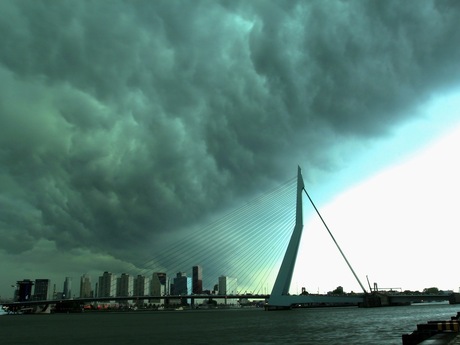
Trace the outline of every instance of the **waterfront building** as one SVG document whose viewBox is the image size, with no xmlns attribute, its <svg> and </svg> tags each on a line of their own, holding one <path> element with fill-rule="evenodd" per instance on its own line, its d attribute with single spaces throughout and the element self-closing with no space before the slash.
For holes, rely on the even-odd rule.
<svg viewBox="0 0 460 345">
<path fill-rule="evenodd" d="M 56 284 L 53 284 L 52 298 L 53 300 L 59 299 L 57 298 Z M 59 298 L 60 299 L 62 299 L 62 292 L 61 294 L 61 298 Z"/>
<path fill-rule="evenodd" d="M 218 294 L 220 295 L 224 295 L 237 294 L 237 279 L 235 278 L 225 276 L 221 276 L 219 277 L 218 290 Z"/>
<path fill-rule="evenodd" d="M 32 297 L 32 288 L 34 284 L 35 283 L 28 279 L 25 279 L 21 281 L 17 281 L 17 292 L 16 297 L 17 295 L 17 301 L 21 302 L 30 300 Z"/>
<path fill-rule="evenodd" d="M 119 277 L 117 278 L 116 291 L 116 296 L 119 297 L 127 297 L 132 295 L 133 287 L 133 278 L 128 274 L 124 273 Z M 120 304 L 127 304 L 130 302 L 127 300 L 125 301 L 120 301 Z"/>
<path fill-rule="evenodd" d="M 192 283 L 192 279 L 189 277 L 187 277 L 186 273 L 182 272 L 178 272 L 173 282 L 173 288 L 172 295 L 190 295 L 191 293 Z"/>
<path fill-rule="evenodd" d="M 98 282 L 98 297 L 111 297 L 115 296 L 116 281 L 116 277 L 110 272 L 105 271 L 102 276 L 99 277 Z"/>
<path fill-rule="evenodd" d="M 133 296 L 145 296 L 149 286 L 149 279 L 146 277 L 142 275 L 138 275 L 134 280 L 133 285 Z M 140 299 L 136 300 L 136 305 L 141 306 L 144 304 L 144 299 Z"/>
<path fill-rule="evenodd" d="M 72 278 L 70 277 L 66 277 L 64 282 L 63 291 L 63 297 L 64 299 L 68 299 L 72 298 L 71 291 L 71 284 Z"/>
<path fill-rule="evenodd" d="M 152 278 L 150 284 L 150 295 L 155 296 L 163 296 L 170 293 L 167 290 L 167 278 L 166 273 L 160 272 L 156 272 L 152 274 Z M 154 298 L 156 299 L 150 299 L 151 304 L 152 303 L 163 303 L 161 302 L 163 301 L 158 298 Z"/>
<path fill-rule="evenodd" d="M 146 277 L 142 275 L 138 275 L 138 276 L 134 278 L 133 285 L 133 296 L 145 296 L 148 289 L 149 283 L 149 279 Z"/>
<path fill-rule="evenodd" d="M 194 266 L 193 265 L 192 274 L 192 293 L 195 294 L 202 294 L 203 292 L 203 276 L 202 267 L 198 265 Z"/>
<path fill-rule="evenodd" d="M 123 273 L 122 273 L 120 277 L 117 280 L 116 296 L 119 297 L 125 297 L 130 296 L 132 295 L 133 287 L 133 276 L 132 278 L 129 274 Z"/>
<path fill-rule="evenodd" d="M 50 299 L 50 280 L 48 279 L 36 279 L 35 282 L 33 299 L 36 300 L 46 300 Z"/>
<path fill-rule="evenodd" d="M 80 282 L 80 298 L 88 298 L 93 297 L 93 293 L 91 287 L 91 277 L 86 274 L 85 274 L 81 277 Z"/>
<path fill-rule="evenodd" d="M 173 284 L 172 295 L 190 295 L 192 291 L 192 278 L 186 276 L 186 273 L 182 272 L 178 272 L 176 276 L 173 281 Z M 187 299 L 181 299 L 181 304 L 187 304 Z"/>
<path fill-rule="evenodd" d="M 65 299 L 63 292 L 54 292 L 53 295 L 54 296 L 53 299 L 56 300 L 60 300 Z"/>
</svg>

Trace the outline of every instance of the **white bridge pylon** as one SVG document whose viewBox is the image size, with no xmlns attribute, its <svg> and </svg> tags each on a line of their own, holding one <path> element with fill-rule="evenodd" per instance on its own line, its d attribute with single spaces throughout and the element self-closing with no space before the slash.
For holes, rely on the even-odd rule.
<svg viewBox="0 0 460 345">
<path fill-rule="evenodd" d="M 302 192 L 306 192 L 302 176 L 300 167 L 298 167 L 297 180 L 296 209 L 296 220 L 294 229 L 283 260 L 268 301 L 268 310 L 285 309 L 289 308 L 294 304 L 317 303 L 358 303 L 363 302 L 363 296 L 345 296 L 309 295 L 289 295 L 289 291 L 303 229 Z M 335 240 L 310 197 L 306 193 L 312 204 L 349 267 L 366 295 L 367 293 L 342 251 Z"/>
</svg>

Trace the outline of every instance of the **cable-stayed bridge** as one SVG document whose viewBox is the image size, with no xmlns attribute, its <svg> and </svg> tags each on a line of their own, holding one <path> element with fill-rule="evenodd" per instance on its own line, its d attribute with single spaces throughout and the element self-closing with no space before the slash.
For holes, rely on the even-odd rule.
<svg viewBox="0 0 460 345">
<path fill-rule="evenodd" d="M 210 222 L 205 226 L 192 226 L 170 234 L 165 234 L 153 240 L 150 257 L 138 264 L 138 268 L 127 273 L 134 275 L 141 274 L 149 277 L 154 272 L 166 272 L 171 284 L 175 275 L 179 272 L 190 272 L 193 266 L 199 265 L 203 269 L 202 282 L 203 290 L 212 290 L 217 283 L 220 276 L 227 276 L 237 280 L 237 288 L 225 292 L 233 295 L 249 294 L 268 295 L 270 291 L 289 239 L 295 220 L 295 200 L 296 178 L 292 178 L 281 185 L 225 214 Z M 166 293 L 172 293 L 168 288 Z"/>
<path fill-rule="evenodd" d="M 220 216 L 216 219 L 208 222 L 206 226 L 190 226 L 170 234 L 164 233 L 152 241 L 150 256 L 137 264 L 132 270 L 123 272 L 132 276 L 143 275 L 150 278 L 154 272 L 164 272 L 169 276 L 165 294 L 172 295 L 169 286 L 177 272 L 190 272 L 193 266 L 198 265 L 203 269 L 202 285 L 204 290 L 213 290 L 221 275 L 237 279 L 237 290 L 226 291 L 227 295 L 250 296 L 254 298 L 267 298 L 271 290 L 279 266 L 295 221 L 295 202 L 296 178 L 294 177 L 284 183 L 249 201 L 244 203 L 232 211 Z M 122 296 L 116 294 L 116 280 L 113 280 L 110 295 L 101 294 L 95 289 L 96 297 L 78 300 L 88 302 L 95 300 L 99 301 L 132 300 L 142 296 L 135 296 L 134 290 Z M 152 295 L 148 291 L 143 299 L 164 300 L 164 296 Z M 40 301 L 20 301 L 21 304 L 38 304 Z M 213 294 L 213 298 L 219 299 L 223 295 Z"/>
<path fill-rule="evenodd" d="M 165 237 L 156 243 L 154 256 L 143 264 L 144 270 L 155 272 L 169 272 L 174 273 L 189 270 L 195 265 L 200 265 L 203 269 L 203 286 L 211 289 L 221 275 L 232 277 L 238 280 L 238 293 L 245 292 L 268 294 L 276 276 L 276 268 L 280 263 L 287 245 L 295 220 L 295 201 L 296 179 L 293 178 L 280 186 L 249 202 L 242 205 L 233 211 L 204 227 L 196 226 Z"/>
<path fill-rule="evenodd" d="M 375 293 L 368 293 L 345 256 L 305 188 L 300 167 L 297 176 L 265 194 L 249 202 L 202 228 L 197 226 L 157 239 L 152 250 L 153 255 L 128 274 L 149 276 L 154 272 L 167 272 L 169 277 L 198 265 L 203 268 L 203 287 L 208 287 L 211 292 L 219 276 L 236 277 L 238 284 L 235 290 L 222 292 L 175 295 L 168 290 L 162 295 L 143 294 L 137 296 L 131 291 L 122 295 L 111 294 L 77 299 L 80 303 L 99 301 L 114 301 L 162 299 L 166 302 L 173 299 L 197 299 L 259 298 L 268 300 L 267 309 L 285 309 L 295 305 L 345 304 L 361 304 L 369 306 L 378 306 L 382 304 L 382 296 Z M 312 294 L 290 295 L 289 291 L 303 229 L 303 194 L 306 195 L 363 291 L 361 294 L 345 295 L 328 295 Z M 12 308 L 20 306 L 57 303 L 61 300 L 47 300 L 45 301 L 23 301 L 7 304 Z M 388 304 L 415 299 L 412 297 L 399 295 L 384 299 Z M 443 296 L 431 296 L 431 300 L 447 299 Z"/>
</svg>

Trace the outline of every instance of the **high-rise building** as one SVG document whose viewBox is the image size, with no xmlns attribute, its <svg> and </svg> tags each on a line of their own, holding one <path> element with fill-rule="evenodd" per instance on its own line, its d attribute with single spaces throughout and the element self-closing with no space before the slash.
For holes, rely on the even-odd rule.
<svg viewBox="0 0 460 345">
<path fill-rule="evenodd" d="M 192 278 L 186 276 L 186 273 L 182 272 L 178 272 L 176 276 L 173 280 L 172 291 L 171 295 L 190 295 L 192 291 Z M 188 303 L 187 298 L 183 297 L 181 298 L 180 299 L 180 303 L 184 305 Z"/>
<path fill-rule="evenodd" d="M 70 277 L 66 277 L 64 282 L 63 291 L 63 297 L 64 299 L 68 299 L 72 298 L 71 286 L 72 278 Z"/>
<path fill-rule="evenodd" d="M 192 283 L 192 279 L 191 278 L 186 276 L 186 273 L 182 272 L 178 272 L 175 278 L 174 278 L 172 295 L 190 295 L 191 293 Z"/>
<path fill-rule="evenodd" d="M 119 297 L 127 297 L 132 295 L 133 287 L 133 278 L 129 274 L 123 273 L 118 279 L 117 277 L 116 292 L 116 296 Z M 120 301 L 120 304 L 127 304 L 130 302 L 127 300 L 122 300 L 124 301 Z"/>
<path fill-rule="evenodd" d="M 17 301 L 21 302 L 30 300 L 32 297 L 32 288 L 34 284 L 35 283 L 28 279 L 25 279 L 21 281 L 17 281 L 17 290 L 15 296 L 16 294 Z"/>
<path fill-rule="evenodd" d="M 147 293 L 148 295 L 149 280 L 148 278 L 142 275 L 138 275 L 138 276 L 134 278 L 133 289 L 133 296 L 145 296 Z M 136 305 L 141 306 L 143 305 L 145 300 L 143 299 L 137 299 L 136 301 Z"/>
<path fill-rule="evenodd" d="M 160 272 L 157 272 L 153 273 L 152 278 L 150 284 L 150 295 L 155 296 L 164 296 L 164 295 L 169 293 L 169 291 L 167 291 L 167 278 L 166 273 Z M 156 299 L 151 299 L 150 302 L 155 303 L 161 303 L 161 300 L 158 298 L 154 298 Z"/>
<path fill-rule="evenodd" d="M 155 272 L 152 276 L 151 285 L 151 295 L 154 296 L 162 296 L 168 293 L 167 289 L 166 278 L 166 273 L 159 272 Z"/>
<path fill-rule="evenodd" d="M 133 287 L 133 296 L 145 296 L 147 292 L 149 280 L 148 278 L 142 275 L 136 275 L 138 276 L 134 278 Z"/>
<path fill-rule="evenodd" d="M 50 280 L 48 279 L 36 279 L 35 282 L 33 299 L 36 300 L 46 300 L 50 299 Z"/>
<path fill-rule="evenodd" d="M 192 290 L 193 294 L 201 294 L 203 291 L 203 278 L 202 267 L 198 265 L 194 266 L 193 265 L 192 274 Z"/>
<path fill-rule="evenodd" d="M 93 295 L 91 287 L 91 277 L 86 274 L 85 274 L 81 277 L 80 282 L 80 298 L 88 298 L 93 297 Z"/>
<path fill-rule="evenodd" d="M 132 295 L 133 285 L 133 278 L 128 274 L 124 273 L 118 278 L 117 279 L 117 283 L 116 296 L 119 297 L 125 297 L 130 296 Z"/>
<path fill-rule="evenodd" d="M 218 290 L 218 294 L 221 295 L 237 294 L 237 280 L 238 279 L 225 276 L 221 276 L 219 277 Z"/>
<path fill-rule="evenodd" d="M 115 296 L 116 281 L 116 277 L 110 272 L 105 271 L 103 275 L 99 277 L 98 282 L 98 296 L 96 297 L 111 297 Z"/>
</svg>

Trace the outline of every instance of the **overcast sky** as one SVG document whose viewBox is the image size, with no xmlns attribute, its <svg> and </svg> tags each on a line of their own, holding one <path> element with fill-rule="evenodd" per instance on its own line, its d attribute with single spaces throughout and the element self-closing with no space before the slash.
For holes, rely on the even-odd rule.
<svg viewBox="0 0 460 345">
<path fill-rule="evenodd" d="M 307 187 L 320 206 L 328 211 L 328 218 L 364 281 L 366 273 L 372 281 L 422 289 L 428 284 L 457 290 L 460 280 L 443 262 L 456 261 L 458 253 L 453 246 L 460 221 L 452 216 L 459 199 L 443 195 L 436 186 L 447 192 L 459 191 L 457 176 L 447 173 L 457 166 L 456 141 L 449 156 L 429 148 L 455 129 L 459 117 L 453 106 L 460 83 L 460 3 L 453 1 L 172 1 L 71 1 L 4 0 L 0 5 L 0 296 L 12 296 L 11 284 L 20 279 L 53 278 L 59 289 L 66 275 L 78 280 L 82 273 L 121 272 L 137 268 L 159 238 L 200 223 L 293 177 L 300 164 Z M 322 281 L 334 274 L 325 266 L 317 277 L 299 283 L 311 290 L 336 284 Z M 431 207 L 441 203 L 444 214 L 434 219 L 449 221 L 440 237 L 437 222 L 424 220 Z M 393 276 L 381 264 L 395 255 L 404 267 Z M 420 161 L 426 152 L 434 152 L 431 174 Z M 421 191 L 438 193 L 426 199 L 425 208 L 415 207 L 410 198 L 420 201 L 427 196 Z M 404 202 L 406 212 L 396 213 L 394 201 Z M 379 203 L 385 198 L 372 188 L 391 194 L 390 203 Z M 409 272 L 422 258 L 426 269 Z M 432 282 L 421 276 L 441 271 Z M 397 222 L 408 217 L 418 222 Z M 383 219 L 394 220 L 383 228 Z"/>
</svg>

